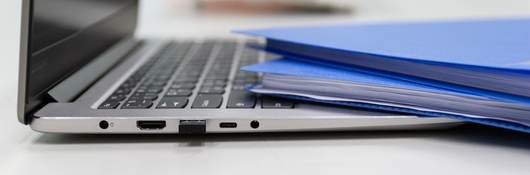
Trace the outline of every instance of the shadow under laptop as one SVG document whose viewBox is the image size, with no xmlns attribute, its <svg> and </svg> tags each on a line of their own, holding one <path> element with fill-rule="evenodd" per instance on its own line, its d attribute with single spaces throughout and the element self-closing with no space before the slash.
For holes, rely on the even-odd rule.
<svg viewBox="0 0 530 175">
<path fill-rule="evenodd" d="M 443 142 L 456 142 L 472 144 L 478 144 L 503 147 L 518 149 L 530 150 L 530 134 L 472 124 L 467 124 L 452 129 L 436 130 L 395 131 L 360 131 L 338 132 L 306 132 L 284 133 L 255 133 L 233 134 L 182 135 L 171 134 L 149 135 L 130 134 L 118 135 L 76 134 L 43 134 L 34 141 L 34 144 L 53 145 L 84 144 L 113 144 L 158 143 L 175 143 L 180 147 L 200 147 L 208 144 L 228 142 L 232 143 L 259 142 L 269 142 L 274 141 L 278 142 L 299 141 L 321 141 L 332 140 L 336 141 L 357 140 L 388 139 L 426 139 L 435 140 Z"/>
</svg>

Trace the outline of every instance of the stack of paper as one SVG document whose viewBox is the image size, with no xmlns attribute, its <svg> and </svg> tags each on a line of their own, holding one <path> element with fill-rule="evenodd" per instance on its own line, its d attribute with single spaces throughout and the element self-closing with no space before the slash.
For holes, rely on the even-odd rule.
<svg viewBox="0 0 530 175">
<path fill-rule="evenodd" d="M 364 25 L 344 25 L 282 28 L 244 31 L 240 33 L 267 38 L 267 45 L 263 49 L 283 56 L 283 59 L 245 67 L 244 70 L 265 73 L 262 84 L 249 90 L 257 93 L 270 94 L 294 98 L 366 108 L 413 113 L 427 116 L 448 117 L 523 131 L 530 132 L 530 19 L 498 19 L 489 20 L 429 22 Z"/>
</svg>

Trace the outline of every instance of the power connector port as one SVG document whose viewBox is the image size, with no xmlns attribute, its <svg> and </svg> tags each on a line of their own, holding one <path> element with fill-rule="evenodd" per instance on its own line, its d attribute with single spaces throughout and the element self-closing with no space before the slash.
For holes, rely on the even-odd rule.
<svg viewBox="0 0 530 175">
<path fill-rule="evenodd" d="M 235 122 L 221 122 L 219 125 L 220 128 L 237 128 L 237 123 Z"/>
</svg>

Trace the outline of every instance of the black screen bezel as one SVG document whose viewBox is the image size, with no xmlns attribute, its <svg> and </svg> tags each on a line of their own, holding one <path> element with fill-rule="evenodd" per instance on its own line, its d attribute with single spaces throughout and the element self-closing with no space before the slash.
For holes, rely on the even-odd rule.
<svg viewBox="0 0 530 175">
<path fill-rule="evenodd" d="M 128 0 L 127 5 L 119 10 L 94 24 L 82 30 L 80 34 L 48 49 L 44 52 L 46 56 L 64 62 L 56 62 L 61 64 L 46 64 L 44 70 L 54 69 L 61 68 L 65 68 L 60 75 L 54 75 L 56 78 L 48 80 L 53 83 L 47 84 L 36 92 L 33 90 L 36 79 L 35 72 L 31 63 L 33 58 L 31 46 L 32 38 L 34 2 L 39 0 L 23 0 L 22 21 L 20 64 L 19 86 L 18 111 L 19 121 L 25 124 L 29 124 L 34 113 L 48 103 L 55 102 L 46 92 L 91 61 L 112 46 L 121 40 L 129 37 L 134 34 L 136 28 L 138 16 L 138 0 Z M 73 55 L 78 54 L 79 58 L 83 58 L 75 65 L 68 65 L 67 59 L 62 59 Z M 79 44 L 79 47 L 72 47 L 71 44 Z"/>
</svg>

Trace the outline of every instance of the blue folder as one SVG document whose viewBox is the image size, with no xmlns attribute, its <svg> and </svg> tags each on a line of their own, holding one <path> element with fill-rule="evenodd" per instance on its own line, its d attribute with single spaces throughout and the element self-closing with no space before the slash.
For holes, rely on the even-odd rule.
<svg viewBox="0 0 530 175">
<path fill-rule="evenodd" d="M 511 98 L 530 99 L 530 24 L 530 19 L 499 19 L 423 22 L 390 23 L 380 24 L 353 24 L 292 27 L 238 31 L 239 33 L 266 38 L 268 44 L 263 49 L 285 56 L 307 61 L 323 61 L 342 65 L 346 67 L 362 68 L 372 74 L 410 82 L 452 90 L 472 93 L 476 92 Z"/>
<path fill-rule="evenodd" d="M 366 72 L 366 70 L 336 64 L 317 61 L 310 63 L 290 58 L 292 59 L 284 59 L 276 60 L 254 65 L 243 67 L 242 70 L 247 71 L 265 73 L 264 80 L 269 75 L 284 75 L 305 78 L 309 77 L 332 81 L 341 81 L 371 86 L 379 86 L 391 88 L 407 89 L 417 91 L 436 93 L 441 93 L 458 96 L 472 96 L 495 101 L 500 101 L 519 104 L 529 107 L 528 110 L 523 110 L 523 114 L 530 114 L 530 101 L 524 100 L 501 97 L 486 93 L 477 92 L 469 93 L 425 85 L 402 80 L 379 76 Z M 311 93 L 307 91 L 301 91 L 298 93 L 306 95 L 296 95 L 275 91 L 262 91 L 272 89 L 263 85 L 257 85 L 248 89 L 253 92 L 295 99 L 355 107 L 387 111 L 408 113 L 428 117 L 443 117 L 511 129 L 530 133 L 530 117 L 522 118 L 511 118 L 510 120 L 500 119 L 495 119 L 494 117 L 484 118 L 469 117 L 464 115 L 459 115 L 452 111 L 443 111 L 423 110 L 411 107 L 405 107 L 399 103 L 382 105 L 376 102 L 377 98 L 373 102 L 356 102 L 341 100 L 334 100 L 313 98 L 314 95 L 319 95 L 318 91 Z"/>
</svg>

